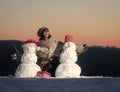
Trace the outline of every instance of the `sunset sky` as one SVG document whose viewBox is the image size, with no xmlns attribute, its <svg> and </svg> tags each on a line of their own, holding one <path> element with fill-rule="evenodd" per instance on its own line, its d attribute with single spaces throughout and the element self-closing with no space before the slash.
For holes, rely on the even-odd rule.
<svg viewBox="0 0 120 92">
<path fill-rule="evenodd" d="M 37 40 L 38 40 L 38 38 L 36 34 L 38 29 L 43 26 L 45 26 L 49 28 L 52 35 L 52 36 L 58 40 L 63 41 L 66 34 L 71 34 L 74 38 L 75 43 L 78 44 L 83 44 L 85 43 L 89 45 L 110 46 L 115 46 L 120 47 L 120 0 L 0 0 L 0 40 L 25 40 L 31 38 Z"/>
</svg>

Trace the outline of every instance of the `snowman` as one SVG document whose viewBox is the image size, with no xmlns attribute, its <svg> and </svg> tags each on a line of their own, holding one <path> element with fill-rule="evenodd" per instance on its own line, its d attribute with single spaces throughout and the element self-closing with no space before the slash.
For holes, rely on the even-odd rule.
<svg viewBox="0 0 120 92">
<path fill-rule="evenodd" d="M 19 65 L 18 66 L 15 72 L 15 76 L 17 77 L 28 78 L 36 77 L 38 71 L 41 71 L 41 68 L 36 64 L 37 60 L 36 50 L 39 48 L 40 49 L 38 46 L 38 44 L 35 40 L 31 39 L 28 39 L 27 42 L 26 40 L 22 46 L 24 52 L 21 58 L 21 64 Z"/>
<path fill-rule="evenodd" d="M 60 64 L 57 68 L 55 72 L 55 77 L 60 78 L 79 78 L 80 76 L 81 70 L 80 66 L 76 64 L 77 60 L 76 46 L 74 42 L 73 41 L 73 37 L 70 35 L 66 35 L 65 38 L 65 43 L 63 47 L 63 50 L 60 55 Z"/>
</svg>

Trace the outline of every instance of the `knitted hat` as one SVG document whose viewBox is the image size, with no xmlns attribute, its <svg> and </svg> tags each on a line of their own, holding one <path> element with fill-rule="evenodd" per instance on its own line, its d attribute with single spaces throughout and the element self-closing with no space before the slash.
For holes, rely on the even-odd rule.
<svg viewBox="0 0 120 92">
<path fill-rule="evenodd" d="M 40 37 L 41 37 L 42 33 L 46 30 L 50 30 L 46 27 L 41 27 L 37 32 L 37 36 Z"/>
<path fill-rule="evenodd" d="M 71 35 L 66 35 L 65 38 L 65 42 L 73 42 L 73 36 Z"/>
<path fill-rule="evenodd" d="M 24 41 L 22 46 L 23 48 L 29 45 L 33 46 L 37 49 L 39 50 L 39 43 L 32 39 L 27 39 L 29 40 Z"/>
<path fill-rule="evenodd" d="M 25 41 L 24 42 L 23 44 L 33 43 L 37 46 L 39 46 L 39 43 L 32 39 L 29 39 Z"/>
</svg>

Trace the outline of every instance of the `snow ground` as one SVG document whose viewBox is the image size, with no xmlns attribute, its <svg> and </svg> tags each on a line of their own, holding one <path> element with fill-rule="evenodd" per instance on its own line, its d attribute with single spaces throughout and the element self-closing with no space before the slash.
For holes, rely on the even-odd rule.
<svg viewBox="0 0 120 92">
<path fill-rule="evenodd" d="M 118 77 L 102 77 L 96 76 L 98 77 L 87 77 L 83 76 L 82 78 L 45 78 L 47 79 L 43 78 L 17 78 L 9 76 L 7 77 L 0 77 L 0 92 L 120 92 L 120 78 Z"/>
</svg>

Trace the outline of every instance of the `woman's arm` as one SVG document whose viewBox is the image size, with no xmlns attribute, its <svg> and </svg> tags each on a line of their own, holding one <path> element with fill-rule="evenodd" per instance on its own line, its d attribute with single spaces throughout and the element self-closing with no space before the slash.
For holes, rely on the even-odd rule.
<svg viewBox="0 0 120 92">
<path fill-rule="evenodd" d="M 76 52 L 79 54 L 81 54 L 86 51 L 89 47 L 85 44 L 78 46 L 76 46 Z"/>
</svg>

